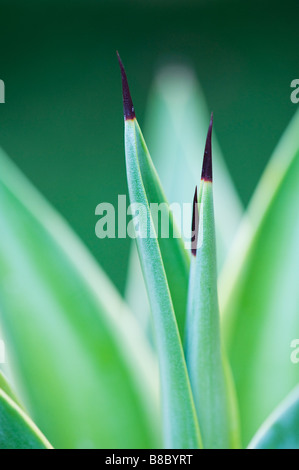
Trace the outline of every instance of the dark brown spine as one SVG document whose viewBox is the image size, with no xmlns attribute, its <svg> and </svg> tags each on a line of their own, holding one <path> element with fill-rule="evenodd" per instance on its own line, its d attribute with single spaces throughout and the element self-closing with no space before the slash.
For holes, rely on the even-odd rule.
<svg viewBox="0 0 299 470">
<path fill-rule="evenodd" d="M 118 52 L 117 51 L 117 55 L 120 67 L 121 73 L 122 82 L 123 100 L 123 104 L 124 116 L 125 120 L 131 120 L 135 118 L 135 112 L 130 92 L 128 84 L 128 82 L 125 70 L 122 62 Z"/>
<path fill-rule="evenodd" d="M 212 182 L 212 139 L 213 117 L 213 113 L 212 113 L 209 127 L 207 135 L 203 161 L 202 174 L 201 178 L 202 180 Z"/>
<path fill-rule="evenodd" d="M 199 224 L 198 207 L 197 191 L 197 187 L 196 185 L 193 201 L 192 225 L 191 250 L 192 255 L 196 256 L 197 249 L 198 235 Z"/>
</svg>

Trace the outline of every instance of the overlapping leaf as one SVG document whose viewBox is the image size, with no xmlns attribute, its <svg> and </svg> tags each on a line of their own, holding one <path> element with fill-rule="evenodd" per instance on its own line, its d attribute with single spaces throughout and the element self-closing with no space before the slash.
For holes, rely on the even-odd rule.
<svg viewBox="0 0 299 470">
<path fill-rule="evenodd" d="M 167 198 L 170 203 L 179 203 L 181 207 L 192 200 L 194 188 L 201 176 L 201 160 L 199 156 L 203 154 L 206 131 L 206 125 L 209 115 L 205 99 L 197 79 L 189 68 L 178 65 L 163 67 L 156 76 L 148 101 L 145 123 L 145 135 L 155 167 L 157 171 Z M 214 133 L 214 147 L 213 154 L 215 181 L 214 189 L 215 207 L 215 216 L 217 247 L 217 267 L 221 267 L 234 237 L 240 222 L 243 210 L 241 203 L 229 174 L 216 137 Z M 145 329 L 149 330 L 148 309 L 144 282 L 134 244 L 131 250 L 128 274 L 126 284 L 126 299 Z M 177 220 L 185 238 L 189 238 L 190 223 L 186 216 L 183 220 Z"/>
<path fill-rule="evenodd" d="M 125 123 L 125 149 L 128 185 L 131 204 L 138 205 L 138 222 L 135 226 L 139 253 L 147 288 L 152 311 L 160 366 L 160 370 L 162 397 L 162 410 L 164 430 L 164 445 L 168 448 L 196 448 L 201 446 L 201 442 L 192 394 L 187 371 L 178 325 L 184 326 L 184 315 L 176 318 L 177 306 L 174 285 L 170 279 L 176 282 L 177 288 L 186 300 L 188 274 L 184 272 L 187 268 L 186 255 L 179 244 L 180 240 L 175 238 L 157 238 L 157 230 L 155 226 L 150 208 L 151 203 L 166 202 L 161 189 L 160 184 L 134 113 L 125 73 L 120 61 L 123 84 L 123 88 Z M 181 285 L 180 274 L 183 266 L 183 275 L 186 276 L 185 286 Z"/>
<path fill-rule="evenodd" d="M 201 179 L 201 160 L 199 156 L 203 154 L 209 113 L 205 98 L 200 86 L 193 72 L 189 68 L 178 65 L 166 66 L 158 73 L 149 97 L 145 126 L 146 130 L 145 134 L 155 166 L 161 179 L 162 184 L 169 202 L 188 203 L 192 200 L 194 187 Z M 216 230 L 218 267 L 222 266 L 223 262 L 230 247 L 239 225 L 243 211 L 242 205 L 226 166 L 215 132 L 214 131 L 213 146 L 215 220 Z M 189 236 L 189 226 L 184 226 L 185 236 Z"/>
<path fill-rule="evenodd" d="M 165 446 L 169 448 L 195 448 L 201 445 L 194 405 L 181 342 L 171 295 L 158 240 L 147 235 L 146 238 L 138 237 L 137 242 L 155 324 L 155 333 L 160 363 L 160 371 L 162 394 L 162 406 Z M 149 157 L 136 119 L 126 121 L 126 152 L 128 183 L 131 202 L 142 204 L 146 209 L 144 217 L 140 222 L 141 226 L 145 226 L 154 233 L 154 228 L 149 207 L 149 201 L 145 189 L 140 167 Z"/>
<path fill-rule="evenodd" d="M 211 142 L 212 124 L 211 120 L 207 138 L 204 160 L 202 177 L 198 201 L 196 192 L 194 198 L 193 221 L 192 225 L 194 238 L 193 242 L 188 303 L 187 330 L 185 345 L 187 365 L 194 397 L 204 447 L 214 449 L 235 447 L 239 445 L 238 431 L 236 419 L 236 405 L 234 401 L 235 396 L 231 387 L 228 366 L 224 357 L 221 341 L 217 286 L 216 249 L 213 198 L 212 167 Z"/>
</svg>

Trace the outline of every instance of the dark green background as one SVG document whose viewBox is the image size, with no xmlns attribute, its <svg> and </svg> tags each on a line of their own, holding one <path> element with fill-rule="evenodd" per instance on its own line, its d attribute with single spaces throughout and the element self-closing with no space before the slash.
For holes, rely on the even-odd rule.
<svg viewBox="0 0 299 470">
<path fill-rule="evenodd" d="M 290 101 L 290 81 L 298 77 L 299 55 L 298 0 L 272 1 L 157 1 L 49 1 L 0 1 L 0 77 L 6 83 L 6 105 L 0 105 L 0 144 L 41 191 L 66 218 L 92 251 L 119 289 L 123 290 L 125 279 L 129 240 L 97 240 L 94 230 L 96 219 L 94 212 L 97 204 L 104 201 L 115 203 L 118 195 L 126 192 L 125 167 L 123 145 L 123 124 L 120 79 L 115 50 L 119 50 L 127 70 L 137 113 L 141 126 L 144 118 L 148 92 L 157 69 L 164 62 L 179 61 L 193 66 L 200 80 L 210 107 L 214 112 L 217 132 L 223 151 L 241 197 L 246 204 L 275 145 L 296 108 Z"/>
</svg>

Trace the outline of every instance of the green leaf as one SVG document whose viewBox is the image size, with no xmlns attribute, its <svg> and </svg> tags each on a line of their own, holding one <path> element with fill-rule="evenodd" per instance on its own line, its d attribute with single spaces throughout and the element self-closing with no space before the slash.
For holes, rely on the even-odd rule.
<svg viewBox="0 0 299 470">
<path fill-rule="evenodd" d="M 186 358 L 204 448 L 215 449 L 225 449 L 238 446 L 238 439 L 236 432 L 235 414 L 231 423 L 232 416 L 230 407 L 232 400 L 229 396 L 232 390 L 228 388 L 227 365 L 224 369 L 224 355 L 222 351 L 217 286 L 216 247 L 214 218 L 213 195 L 213 186 L 211 172 L 211 144 L 212 120 L 211 121 L 207 139 L 202 177 L 199 195 L 199 200 L 197 205 L 197 191 L 194 198 L 193 234 L 194 238 L 192 250 L 192 255 L 190 277 L 188 311 L 187 320 L 187 332 L 185 344 Z"/>
<path fill-rule="evenodd" d="M 173 64 L 162 68 L 156 76 L 149 96 L 145 119 L 145 138 L 149 145 L 150 152 L 167 198 L 170 203 L 189 204 L 192 199 L 194 188 L 201 176 L 201 162 L 199 156 L 204 147 L 206 132 L 206 123 L 209 118 L 208 107 L 203 93 L 197 79 L 192 70 L 187 67 Z M 214 132 L 213 158 L 214 164 L 215 184 L 214 191 L 218 270 L 221 268 L 241 220 L 243 208 L 226 166 L 221 150 Z M 126 300 L 146 331 L 150 333 L 149 316 L 149 308 L 140 265 L 137 261 L 135 246 L 132 246 L 129 259 L 129 267 L 126 284 Z M 189 237 L 189 221 L 185 218 L 183 228 L 185 238 Z"/>
<path fill-rule="evenodd" d="M 173 272 L 172 279 L 176 276 L 180 279 L 178 260 L 181 259 L 184 266 L 186 257 L 178 247 L 177 240 L 173 238 L 165 238 L 162 246 L 162 239 L 158 239 L 150 208 L 150 203 L 161 201 L 162 195 L 160 184 L 134 113 L 124 69 L 120 61 L 122 74 L 125 122 L 125 149 L 128 185 L 131 204 L 138 204 L 139 211 L 138 224 L 135 225 L 136 239 L 152 311 L 160 367 L 162 410 L 164 433 L 164 447 L 169 448 L 197 448 L 201 446 L 201 442 L 193 399 L 186 366 L 178 325 L 175 314 L 175 304 L 172 298 L 174 292 L 171 288 L 166 269 L 165 250 L 169 254 L 168 267 L 172 267 Z M 178 281 L 177 287 L 181 293 L 187 295 Z"/>
<path fill-rule="evenodd" d="M 0 157 L 0 317 L 5 337 L 7 354 L 12 365 L 15 382 L 21 385 L 22 400 L 37 424 L 57 448 L 91 448 L 152 447 L 160 444 L 157 435 L 156 367 L 146 341 L 133 316 L 127 310 L 115 290 L 82 244 L 66 224 L 7 158 L 1 152 Z"/>
<path fill-rule="evenodd" d="M 46 439 L 30 419 L 6 393 L 0 388 L 0 449 L 51 449 L 52 447 Z"/>
<path fill-rule="evenodd" d="M 157 238 L 146 238 L 138 237 L 137 242 L 144 274 L 148 290 L 154 320 L 155 332 L 160 363 L 160 371 L 162 391 L 162 408 L 165 430 L 165 448 L 195 448 L 201 445 L 190 386 L 178 328 L 176 320 L 170 291 L 165 271 L 163 260 Z M 125 124 L 127 175 L 131 203 L 142 203 L 146 209 L 145 219 L 140 223 L 151 229 L 153 234 L 155 231 L 149 207 L 149 200 L 146 193 L 140 167 L 145 164 L 149 157 L 141 132 L 136 119 L 132 120 L 127 120 Z"/>
<path fill-rule="evenodd" d="M 206 136 L 206 124 L 209 120 L 210 112 L 204 95 L 197 78 L 190 68 L 174 64 L 162 68 L 157 75 L 149 97 L 145 125 L 145 135 L 154 164 L 161 179 L 162 184 L 169 202 L 188 203 L 192 200 L 194 188 L 201 177 L 201 160 L 198 155 L 203 155 Z M 241 202 L 229 173 L 214 131 L 213 132 L 214 195 L 218 269 L 221 267 L 235 235 L 242 217 L 243 209 Z M 189 233 L 190 226 L 186 226 L 186 233 Z"/>
<path fill-rule="evenodd" d="M 186 309 L 190 258 L 188 253 L 184 246 L 182 239 L 174 222 L 172 213 L 169 209 L 168 203 L 161 186 L 156 172 L 137 124 L 136 129 L 137 138 L 139 141 L 139 146 L 137 150 L 141 156 L 140 157 L 139 165 L 142 182 L 146 195 L 147 200 L 149 205 L 153 203 L 164 206 L 161 213 L 169 220 L 169 237 L 162 236 L 157 232 L 157 239 L 171 296 L 179 330 L 183 339 L 186 317 Z M 154 228 L 156 232 L 156 226 Z"/>
<path fill-rule="evenodd" d="M 155 345 L 152 321 L 148 296 L 138 253 L 137 247 L 135 242 L 131 243 L 128 267 L 126 279 L 125 299 L 130 309 L 135 316 L 141 328 L 147 337 L 153 349 L 155 349 Z"/>
<path fill-rule="evenodd" d="M 273 155 L 259 184 L 237 238 L 229 259 L 222 273 L 220 281 L 220 295 L 224 334 L 234 377 L 240 406 L 242 432 L 245 446 L 261 424 L 298 382 L 298 371 L 290 359 L 292 340 L 299 335 L 299 301 L 298 278 L 299 254 L 299 220 L 298 216 L 299 198 L 298 186 L 299 176 L 299 111 L 295 116 Z"/>
<path fill-rule="evenodd" d="M 2 371 L 0 371 L 0 389 L 4 391 L 9 398 L 13 401 L 21 408 L 23 408 L 15 394 L 12 388 L 8 382 Z"/>
<path fill-rule="evenodd" d="M 277 408 L 261 427 L 249 445 L 249 449 L 299 449 L 299 386 L 297 386 L 278 408 Z"/>
<path fill-rule="evenodd" d="M 181 337 L 183 338 L 186 318 L 186 309 L 190 260 L 189 254 L 185 248 L 179 231 L 173 219 L 173 215 L 170 209 L 159 179 L 140 130 L 136 123 L 136 145 L 135 152 L 140 154 L 138 169 L 147 201 L 147 205 L 155 204 L 161 207 L 161 214 L 168 222 L 169 236 L 162 235 L 160 231 L 158 232 L 156 222 L 153 228 L 157 233 L 157 239 L 163 262 L 165 272 Z"/>
</svg>

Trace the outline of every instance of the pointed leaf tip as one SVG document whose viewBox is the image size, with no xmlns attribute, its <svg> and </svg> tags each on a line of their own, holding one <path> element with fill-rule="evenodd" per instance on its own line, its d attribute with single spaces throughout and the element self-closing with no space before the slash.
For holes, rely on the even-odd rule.
<svg viewBox="0 0 299 470">
<path fill-rule="evenodd" d="M 123 104 L 124 114 L 125 120 L 131 120 L 135 118 L 135 112 L 130 92 L 128 84 L 128 82 L 125 70 L 119 54 L 117 50 L 117 55 L 120 67 L 121 73 L 122 82 L 123 98 Z"/>
<path fill-rule="evenodd" d="M 207 135 L 206 143 L 205 147 L 203 165 L 202 171 L 202 175 L 201 180 L 212 182 L 212 142 L 211 144 L 212 138 L 213 117 L 213 113 L 212 113 L 209 127 Z"/>
<path fill-rule="evenodd" d="M 193 205 L 192 224 L 192 230 L 191 247 L 191 251 L 192 255 L 196 256 L 197 248 L 198 232 L 199 220 L 197 203 L 198 205 L 197 191 L 197 187 L 196 185 L 193 201 Z"/>
</svg>

